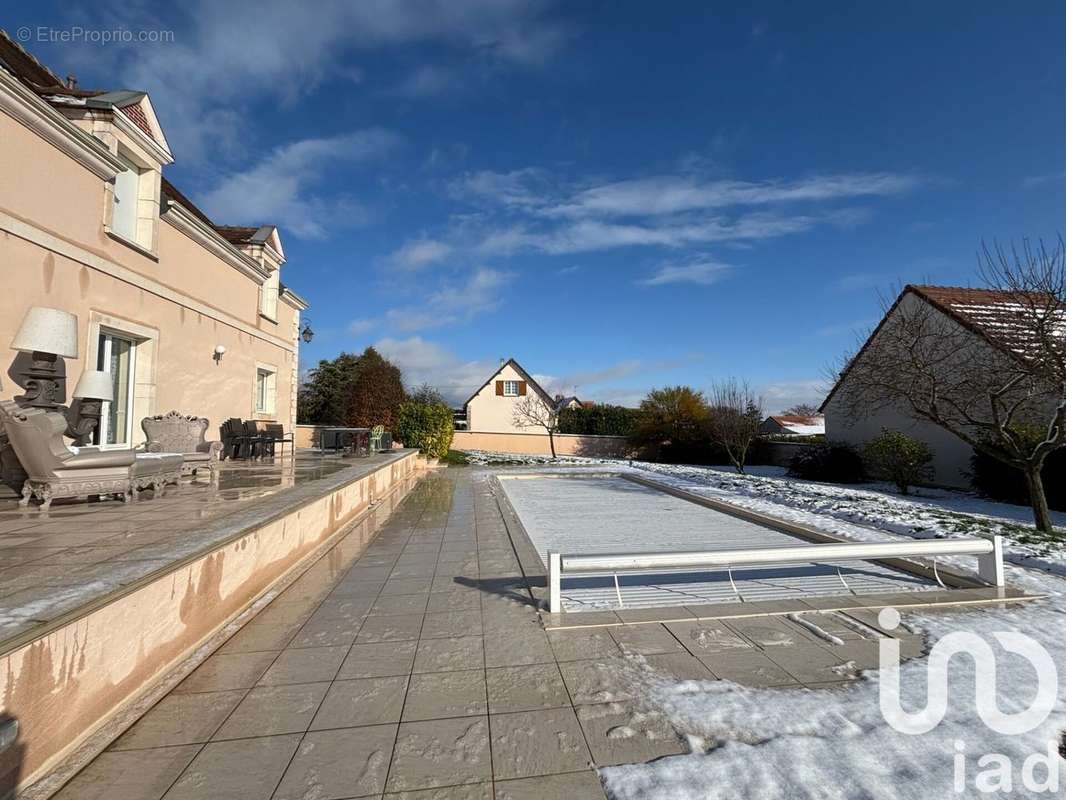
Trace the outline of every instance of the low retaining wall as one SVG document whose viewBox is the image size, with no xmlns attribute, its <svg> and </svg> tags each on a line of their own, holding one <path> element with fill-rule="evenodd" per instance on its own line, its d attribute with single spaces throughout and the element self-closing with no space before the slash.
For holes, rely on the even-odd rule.
<svg viewBox="0 0 1066 800">
<path fill-rule="evenodd" d="M 310 448 L 319 446 L 319 433 L 324 426 L 314 425 L 296 425 L 294 428 L 294 443 L 296 448 Z"/>
<path fill-rule="evenodd" d="M 52 624 L 45 633 L 0 655 L 0 671 L 6 682 L 0 718 L 15 718 L 19 728 L 18 743 L 3 753 L 0 775 L 21 774 L 18 782 L 24 786 L 40 776 L 120 708 L 184 658 L 331 537 L 369 509 L 371 503 L 407 482 L 426 462 L 408 450 L 372 472 L 353 477 L 344 471 L 264 500 L 257 519 L 220 546 L 177 563 L 126 588 L 123 593 L 103 598 Z"/>
<path fill-rule="evenodd" d="M 532 455 L 552 455 L 548 435 L 539 433 L 506 433 L 467 431 L 455 431 L 452 447 L 457 450 L 475 450 Z M 626 458 L 631 450 L 626 438 L 619 436 L 595 436 L 564 434 L 556 434 L 554 438 L 556 454 L 565 455 L 605 458 Z"/>
</svg>

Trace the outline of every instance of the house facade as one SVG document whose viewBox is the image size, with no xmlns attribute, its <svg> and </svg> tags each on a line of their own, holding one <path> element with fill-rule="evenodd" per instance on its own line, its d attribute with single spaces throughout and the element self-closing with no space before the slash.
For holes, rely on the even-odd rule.
<svg viewBox="0 0 1066 800">
<path fill-rule="evenodd" d="M 174 161 L 149 97 L 141 91 L 87 91 L 65 83 L 0 31 L 0 254 L 6 289 L 0 296 L 0 351 L 8 351 L 0 376 L 0 399 L 23 394 L 25 354 L 9 348 L 30 308 L 66 310 L 77 318 L 77 355 L 62 359 L 66 377 L 64 404 L 83 370 L 101 370 L 111 375 L 114 400 L 106 404 L 92 442 L 101 446 L 130 447 L 142 442 L 141 418 L 173 409 L 209 418 L 213 429 L 227 417 L 279 421 L 289 428 L 295 424 L 300 314 L 307 304 L 280 281 L 285 255 L 278 229 L 272 226 L 242 227 L 218 225 L 166 180 L 163 170 Z"/>
<path fill-rule="evenodd" d="M 843 371 L 820 409 L 825 416 L 826 440 L 844 442 L 860 447 L 886 429 L 900 431 L 927 444 L 933 454 L 934 483 L 946 487 L 969 488 L 973 447 L 944 428 L 928 420 L 918 419 L 901 405 L 871 403 L 864 413 L 855 413 L 854 405 L 844 399 L 852 388 L 852 368 L 869 350 L 877 346 L 880 336 L 894 315 L 929 315 L 932 323 L 950 333 L 960 348 L 960 360 L 975 359 L 982 353 L 997 353 L 1002 350 L 1001 339 L 1011 326 L 1012 303 L 1002 292 L 970 288 L 908 285 L 863 346 Z M 982 363 L 993 361 L 986 357 L 980 357 Z"/>
<path fill-rule="evenodd" d="M 810 416 L 792 415 L 770 415 L 760 424 L 759 433 L 765 435 L 802 436 L 821 435 L 825 433 L 825 417 L 819 414 Z"/>
<path fill-rule="evenodd" d="M 466 415 L 466 429 L 473 432 L 496 433 L 543 433 L 543 429 L 533 426 L 522 426 L 515 421 L 515 413 L 520 404 L 530 398 L 547 408 L 555 406 L 555 400 L 513 359 L 507 359 L 464 404 Z"/>
</svg>

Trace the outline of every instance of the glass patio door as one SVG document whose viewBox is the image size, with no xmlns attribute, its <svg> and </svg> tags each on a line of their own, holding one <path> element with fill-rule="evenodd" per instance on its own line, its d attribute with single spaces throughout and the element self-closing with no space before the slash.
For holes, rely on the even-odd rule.
<svg viewBox="0 0 1066 800">
<path fill-rule="evenodd" d="M 129 446 L 132 437 L 133 405 L 133 382 L 136 344 L 133 340 L 111 332 L 101 331 L 98 343 L 98 359 L 97 368 L 110 374 L 112 383 L 114 400 L 103 403 L 100 422 L 93 441 L 99 445 L 120 445 Z"/>
</svg>

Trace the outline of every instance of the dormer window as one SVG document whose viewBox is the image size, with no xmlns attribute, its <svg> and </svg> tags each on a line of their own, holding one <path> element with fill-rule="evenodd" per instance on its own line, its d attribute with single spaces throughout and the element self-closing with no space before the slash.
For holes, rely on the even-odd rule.
<svg viewBox="0 0 1066 800">
<path fill-rule="evenodd" d="M 138 216 L 138 198 L 141 173 L 140 169 L 128 159 L 120 155 L 120 159 L 127 168 L 116 175 L 114 183 L 114 196 L 112 217 L 110 227 L 112 232 L 132 242 L 137 242 Z"/>
<path fill-rule="evenodd" d="M 273 270 L 270 276 L 261 287 L 260 292 L 260 314 L 264 317 L 275 322 L 277 321 L 277 307 L 279 291 L 279 282 L 280 270 Z"/>
<path fill-rule="evenodd" d="M 135 157 L 124 147 L 120 147 L 117 156 L 125 168 L 116 175 L 113 184 L 110 218 L 106 227 L 109 233 L 118 239 L 151 254 L 155 251 L 155 234 L 158 217 L 158 192 L 159 172 L 145 164 L 139 156 Z"/>
</svg>

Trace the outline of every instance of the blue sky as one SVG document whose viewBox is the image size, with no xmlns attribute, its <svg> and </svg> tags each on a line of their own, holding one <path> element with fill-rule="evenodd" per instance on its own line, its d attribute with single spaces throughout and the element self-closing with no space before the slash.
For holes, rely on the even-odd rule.
<svg viewBox="0 0 1066 800">
<path fill-rule="evenodd" d="M 82 86 L 148 90 L 177 158 L 167 175 L 219 223 L 279 224 L 289 258 L 282 279 L 309 300 L 316 338 L 300 355 L 304 365 L 373 343 L 402 365 L 411 384 L 427 380 L 459 399 L 486 379 L 500 358 L 512 356 L 552 387 L 605 401 L 636 403 L 649 387 L 683 382 L 702 387 L 730 374 L 746 378 L 763 393 L 769 411 L 819 398 L 825 369 L 879 316 L 879 294 L 907 282 L 977 285 L 975 252 L 981 240 L 1057 235 L 1066 183 L 1062 90 L 1066 53 L 1049 34 L 1066 24 L 1066 7 L 1029 4 L 1024 15 L 992 3 L 805 4 L 553 3 L 544 0 L 373 2 L 356 3 L 193 2 L 165 9 L 134 3 L 10 5 L 0 25 L 32 28 L 28 49 L 61 74 L 76 73 Z M 173 31 L 171 43 L 137 44 L 57 43 L 38 36 L 38 27 Z"/>
</svg>

